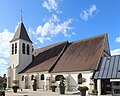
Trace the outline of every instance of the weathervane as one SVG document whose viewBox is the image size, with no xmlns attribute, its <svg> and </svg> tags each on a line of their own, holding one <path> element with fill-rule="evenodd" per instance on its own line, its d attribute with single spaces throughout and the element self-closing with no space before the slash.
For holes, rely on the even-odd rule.
<svg viewBox="0 0 120 96">
<path fill-rule="evenodd" d="M 21 8 L 20 13 L 21 11 L 21 16 L 20 20 L 22 23 L 22 16 L 23 10 Z"/>
</svg>

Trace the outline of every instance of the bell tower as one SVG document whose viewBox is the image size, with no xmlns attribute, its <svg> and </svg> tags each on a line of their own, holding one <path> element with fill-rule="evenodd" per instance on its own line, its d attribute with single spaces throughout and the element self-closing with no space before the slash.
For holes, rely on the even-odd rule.
<svg viewBox="0 0 120 96">
<path fill-rule="evenodd" d="M 28 66 L 32 61 L 32 42 L 29 37 L 24 25 L 22 21 L 22 20 L 21 18 L 21 22 L 20 22 L 13 38 L 10 42 L 10 67 L 8 69 L 8 77 L 10 77 L 11 81 L 10 79 L 11 83 L 13 80 L 19 80 L 19 76 L 18 73 Z"/>
</svg>

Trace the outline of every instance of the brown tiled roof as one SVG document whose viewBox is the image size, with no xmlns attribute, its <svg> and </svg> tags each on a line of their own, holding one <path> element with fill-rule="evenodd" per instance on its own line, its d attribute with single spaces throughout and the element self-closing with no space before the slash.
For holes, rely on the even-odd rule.
<svg viewBox="0 0 120 96">
<path fill-rule="evenodd" d="M 25 73 L 40 72 L 44 71 L 55 72 L 66 72 L 81 71 L 96 70 L 99 62 L 102 55 L 103 49 L 104 51 L 103 47 L 105 43 L 105 38 L 107 38 L 107 36 L 108 35 L 104 34 L 102 35 L 101 35 L 90 38 L 83 40 L 77 41 L 70 43 L 67 42 L 67 41 L 59 43 L 45 47 L 37 49 L 33 52 L 33 56 L 34 56 L 32 63 L 30 64 L 22 71 L 19 73 Z"/>
<path fill-rule="evenodd" d="M 74 42 L 69 44 L 68 47 L 64 53 L 56 64 L 56 65 L 51 72 L 66 72 L 81 71 L 95 70 L 97 67 L 103 51 L 103 45 L 105 41 L 106 34 L 98 36 L 83 40 Z"/>
<path fill-rule="evenodd" d="M 49 70 L 53 65 L 55 61 L 56 61 L 60 54 L 61 54 L 62 50 L 64 50 L 67 44 L 67 41 L 63 41 L 65 42 L 62 42 L 55 44 L 42 48 L 37 49 L 33 51 L 33 60 L 25 69 L 20 72 L 21 73 L 25 73 L 38 72 L 45 71 L 49 71 Z"/>
</svg>

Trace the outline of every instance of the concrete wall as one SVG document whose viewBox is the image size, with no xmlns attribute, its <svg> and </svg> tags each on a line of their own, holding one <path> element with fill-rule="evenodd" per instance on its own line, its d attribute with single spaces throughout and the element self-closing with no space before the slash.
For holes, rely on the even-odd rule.
<svg viewBox="0 0 120 96">
<path fill-rule="evenodd" d="M 18 72 L 19 72 L 29 65 L 32 61 L 32 44 L 31 43 L 24 40 L 20 40 L 19 43 L 20 48 L 19 51 L 19 68 Z M 25 43 L 25 54 L 22 54 L 22 44 Z M 29 53 L 31 54 L 28 55 L 26 54 L 27 50 L 27 43 L 30 47 L 30 52 Z"/>
<path fill-rule="evenodd" d="M 23 82 L 22 80 L 22 76 L 26 77 L 27 75 L 28 79 L 28 88 L 30 89 L 34 88 L 32 87 L 34 80 L 31 80 L 31 76 L 34 75 L 34 79 L 38 80 L 37 81 L 37 86 L 38 84 L 37 88 L 43 89 L 46 90 L 48 88 L 49 84 L 48 80 L 49 81 L 48 79 L 47 81 L 48 76 L 51 76 L 49 74 L 45 73 L 44 76 L 44 80 L 41 80 L 40 78 L 43 73 L 31 73 L 27 74 L 20 74 L 20 76 L 19 81 L 20 79 L 19 83 L 19 87 L 23 89 L 25 88 L 25 77 Z"/>
<path fill-rule="evenodd" d="M 19 77 L 18 72 L 22 71 L 23 69 L 29 65 L 32 61 L 32 43 L 26 41 L 21 39 L 17 40 L 13 42 L 11 42 L 10 53 L 10 62 L 11 70 L 14 72 L 10 73 L 8 71 L 8 76 L 11 77 L 11 81 L 14 80 L 19 80 Z M 22 44 L 25 43 L 25 52 L 26 52 L 24 55 L 22 52 Z M 28 44 L 30 48 L 30 52 L 29 53 L 31 54 L 27 55 L 27 43 Z M 17 52 L 15 55 L 15 43 L 17 43 Z M 12 44 L 14 44 L 14 54 L 12 54 Z"/>
<path fill-rule="evenodd" d="M 78 72 L 74 73 L 73 71 L 73 73 L 69 73 L 67 79 L 67 84 L 68 90 L 73 91 L 77 90 L 77 87 L 80 86 L 86 86 L 90 88 L 88 89 L 94 88 L 91 86 L 94 86 L 89 84 L 94 82 L 90 79 L 93 73 L 94 72 L 86 71 L 81 71 L 83 72 Z M 82 74 L 82 78 L 85 78 L 86 80 L 87 81 L 81 84 L 78 84 L 78 75 L 81 73 Z"/>
<path fill-rule="evenodd" d="M 20 48 L 18 47 L 20 47 L 19 42 L 19 40 L 15 40 L 17 41 L 11 43 L 10 46 L 10 65 L 12 69 L 16 67 L 17 65 L 18 67 L 19 61 L 19 52 Z M 15 48 L 15 43 L 17 43 L 17 54 L 13 54 L 12 53 L 12 44 L 14 44 L 14 50 Z M 14 52 L 15 53 L 15 49 Z"/>
<path fill-rule="evenodd" d="M 66 89 L 70 91 L 77 91 L 78 86 L 86 86 L 90 89 L 89 90 L 92 90 L 94 85 L 91 85 L 89 84 L 94 82 L 90 79 L 93 73 L 94 72 L 88 71 L 83 71 L 79 72 L 75 72 L 67 73 L 63 73 L 51 74 L 46 72 L 38 73 L 33 73 L 25 74 L 23 75 L 28 76 L 28 84 L 30 89 L 32 89 L 33 81 L 32 79 L 31 81 L 31 77 L 33 74 L 36 78 L 37 76 L 38 88 L 46 90 L 48 90 L 48 89 L 50 85 L 50 79 L 53 80 L 55 80 L 55 77 L 58 75 L 62 75 L 66 78 L 65 83 Z M 85 78 L 86 80 L 87 81 L 81 84 L 78 84 L 78 76 L 81 72 L 82 76 L 82 78 Z M 20 88 L 25 88 L 25 81 L 21 81 L 20 84 Z M 59 86 L 60 81 L 56 81 L 55 85 Z M 40 78 L 43 73 L 44 75 L 44 80 L 40 80 L 42 79 Z M 87 92 L 88 95 L 88 90 Z"/>
</svg>

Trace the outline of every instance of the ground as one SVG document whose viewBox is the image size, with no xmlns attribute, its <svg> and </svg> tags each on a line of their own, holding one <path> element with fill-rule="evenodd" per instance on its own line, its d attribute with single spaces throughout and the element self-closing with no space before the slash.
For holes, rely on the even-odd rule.
<svg viewBox="0 0 120 96">
<path fill-rule="evenodd" d="M 13 93 L 13 91 L 12 90 L 8 90 L 5 92 L 5 96 L 80 96 L 79 93 L 80 92 L 66 92 L 66 94 L 65 95 L 61 95 L 59 94 L 59 90 L 56 90 L 56 92 L 51 92 L 51 90 L 46 91 L 42 90 L 32 91 L 32 89 L 23 89 L 21 92 L 20 88 L 17 93 Z M 106 96 L 112 96 L 110 95 L 105 95 Z M 101 95 L 101 96 L 105 96 L 103 95 Z"/>
</svg>

